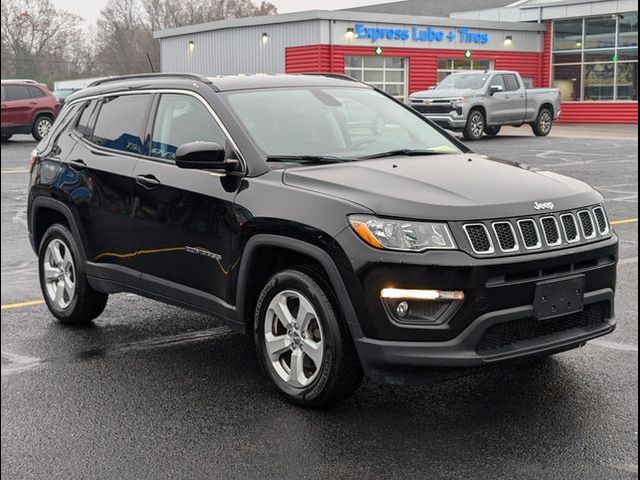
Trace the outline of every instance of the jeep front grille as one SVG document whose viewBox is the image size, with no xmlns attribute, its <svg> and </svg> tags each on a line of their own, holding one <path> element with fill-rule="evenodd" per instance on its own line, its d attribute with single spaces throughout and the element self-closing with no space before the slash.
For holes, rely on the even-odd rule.
<svg viewBox="0 0 640 480">
<path fill-rule="evenodd" d="M 537 249 L 541 247 L 541 242 L 539 233 L 537 225 L 533 219 L 518 220 L 519 229 L 524 243 L 524 246 L 528 249 Z"/>
<path fill-rule="evenodd" d="M 495 252 L 493 245 L 488 229 L 484 224 L 466 224 L 464 228 L 473 250 L 477 254 L 491 254 Z"/>
<path fill-rule="evenodd" d="M 569 213 L 560 216 L 563 227 L 564 234 L 566 239 L 568 243 L 575 243 L 580 241 L 580 237 L 577 225 L 576 220 L 573 214 Z"/>
<path fill-rule="evenodd" d="M 603 206 L 597 206 L 583 209 L 536 216 L 459 224 L 463 229 L 471 253 L 484 256 L 489 255 L 497 256 L 502 255 L 524 253 L 560 248 L 601 240 L 608 237 L 611 231 Z"/>
</svg>

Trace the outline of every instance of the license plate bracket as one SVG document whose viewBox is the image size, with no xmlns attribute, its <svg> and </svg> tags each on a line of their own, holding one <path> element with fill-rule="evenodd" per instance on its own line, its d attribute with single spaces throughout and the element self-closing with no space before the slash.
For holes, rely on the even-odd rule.
<svg viewBox="0 0 640 480">
<path fill-rule="evenodd" d="M 573 277 L 556 280 L 551 280 L 540 282 L 536 284 L 534 304 L 534 315 L 537 320 L 544 320 L 580 312 L 584 309 L 584 299 L 585 275 L 579 275 Z"/>
</svg>

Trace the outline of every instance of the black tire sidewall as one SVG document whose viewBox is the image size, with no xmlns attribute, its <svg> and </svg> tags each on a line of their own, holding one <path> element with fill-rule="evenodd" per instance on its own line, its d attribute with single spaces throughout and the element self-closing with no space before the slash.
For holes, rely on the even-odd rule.
<svg viewBox="0 0 640 480">
<path fill-rule="evenodd" d="M 536 123 L 534 125 L 534 133 L 538 136 L 548 136 L 552 130 L 553 124 L 553 115 L 551 111 L 547 108 L 540 109 L 540 111 L 536 119 Z M 547 132 L 543 132 L 540 128 L 541 117 L 546 113 L 551 117 L 551 122 L 549 130 Z"/>
<path fill-rule="evenodd" d="M 272 277 L 266 285 L 258 301 L 254 325 L 254 338 L 259 361 L 264 372 L 270 379 L 279 393 L 291 401 L 298 404 L 308 406 L 321 399 L 325 394 L 326 389 L 331 380 L 332 375 L 337 375 L 336 366 L 336 350 L 339 344 L 339 327 L 336 312 L 329 293 L 307 274 L 297 270 L 287 270 Z M 294 388 L 284 382 L 273 368 L 269 360 L 264 340 L 264 326 L 266 319 L 266 314 L 270 303 L 276 295 L 285 290 L 297 291 L 306 297 L 312 304 L 319 316 L 318 320 L 321 324 L 324 340 L 324 356 L 321 370 L 313 382 L 305 388 Z"/>
<path fill-rule="evenodd" d="M 64 226 L 59 224 L 55 224 L 46 231 L 41 242 L 38 255 L 38 263 L 39 279 L 42 291 L 46 304 L 53 315 L 62 322 L 69 321 L 74 315 L 78 307 L 78 303 L 81 296 L 86 294 L 86 283 L 84 279 L 85 272 L 81 260 L 81 256 L 75 241 L 70 231 Z M 50 299 L 46 291 L 46 282 L 44 276 L 44 259 L 47 246 L 53 239 L 58 239 L 64 242 L 72 256 L 74 264 L 74 275 L 76 286 L 73 300 L 67 308 L 63 309 L 57 308 Z"/>
<path fill-rule="evenodd" d="M 486 126 L 485 124 L 485 128 L 484 131 L 486 135 L 491 136 L 497 136 L 500 132 L 502 127 L 500 126 Z"/>
</svg>

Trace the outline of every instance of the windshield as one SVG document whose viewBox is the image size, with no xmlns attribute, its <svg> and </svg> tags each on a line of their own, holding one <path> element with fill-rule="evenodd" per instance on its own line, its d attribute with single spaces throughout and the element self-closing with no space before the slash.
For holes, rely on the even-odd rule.
<svg viewBox="0 0 640 480">
<path fill-rule="evenodd" d="M 399 104 L 374 90 L 362 88 L 331 88 L 313 87 L 305 88 L 254 90 L 228 93 L 228 100 L 232 110 L 248 134 L 268 158 L 273 159 L 280 157 L 330 157 L 336 160 L 343 159 L 356 160 L 396 150 L 419 150 L 435 153 L 459 153 L 458 147 L 426 122 Z"/>
<path fill-rule="evenodd" d="M 457 74 L 452 74 L 445 78 L 437 87 L 437 89 L 468 89 L 477 90 L 483 88 L 489 78 L 488 74 L 469 73 L 469 74 Z"/>
</svg>

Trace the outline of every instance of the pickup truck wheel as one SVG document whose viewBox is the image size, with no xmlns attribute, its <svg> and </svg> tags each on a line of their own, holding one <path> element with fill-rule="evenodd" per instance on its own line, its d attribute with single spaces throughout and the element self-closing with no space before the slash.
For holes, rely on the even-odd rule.
<svg viewBox="0 0 640 480">
<path fill-rule="evenodd" d="M 36 141 L 40 141 L 49 134 L 50 131 L 53 124 L 53 120 L 49 116 L 45 115 L 40 115 L 42 116 L 38 117 L 32 128 L 32 135 Z"/>
<path fill-rule="evenodd" d="M 501 130 L 501 126 L 486 126 L 485 129 L 484 133 L 489 136 L 497 136 Z"/>
<path fill-rule="evenodd" d="M 2 135 L 1 138 L 1 142 L 4 143 L 8 142 L 11 139 L 12 135 Z"/>
<path fill-rule="evenodd" d="M 337 401 L 351 394 L 360 384 L 363 376 L 362 369 L 346 324 L 340 317 L 333 291 L 320 275 L 311 269 L 301 268 L 281 272 L 272 277 L 265 286 L 257 303 L 254 327 L 254 337 L 259 361 L 266 375 L 278 392 L 290 402 L 306 408 L 317 408 Z"/>
<path fill-rule="evenodd" d="M 539 113 L 537 118 L 535 122 L 532 126 L 533 131 L 536 136 L 543 137 L 549 135 L 552 129 L 553 119 L 553 115 L 551 111 L 547 108 L 543 108 Z"/>
<path fill-rule="evenodd" d="M 463 136 L 465 140 L 478 140 L 482 138 L 485 128 L 486 123 L 484 116 L 482 112 L 478 110 L 473 110 L 469 115 L 465 129 L 463 131 Z"/>
<path fill-rule="evenodd" d="M 61 323 L 77 325 L 87 324 L 100 315 L 106 306 L 108 295 L 96 291 L 88 284 L 77 246 L 73 236 L 66 226 L 59 224 L 54 224 L 46 232 L 41 243 L 38 256 L 39 276 L 42 292 L 46 303 L 50 311 Z"/>
</svg>

